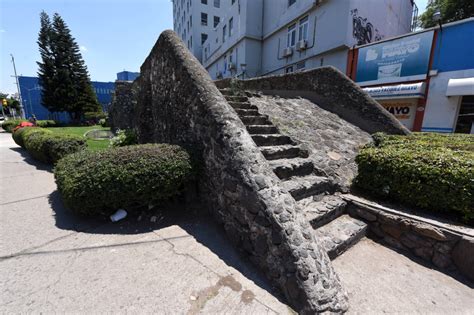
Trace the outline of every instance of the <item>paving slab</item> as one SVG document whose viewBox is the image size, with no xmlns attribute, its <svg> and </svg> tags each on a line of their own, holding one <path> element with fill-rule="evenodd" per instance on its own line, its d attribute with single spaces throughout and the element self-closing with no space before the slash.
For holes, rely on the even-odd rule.
<svg viewBox="0 0 474 315">
<path fill-rule="evenodd" d="M 468 284 L 464 284 L 445 274 L 420 264 L 409 257 L 383 246 L 364 237 L 360 242 L 333 261 L 333 265 L 341 280 L 344 287 L 348 292 L 350 303 L 349 314 L 474 314 L 474 289 Z"/>
</svg>

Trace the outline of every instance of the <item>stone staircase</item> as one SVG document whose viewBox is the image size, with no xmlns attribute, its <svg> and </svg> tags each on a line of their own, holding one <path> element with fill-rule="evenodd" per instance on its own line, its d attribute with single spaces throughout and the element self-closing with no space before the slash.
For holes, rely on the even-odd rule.
<svg viewBox="0 0 474 315">
<path fill-rule="evenodd" d="M 220 89 L 222 93 L 241 119 L 254 141 L 268 161 L 274 172 L 281 181 L 282 188 L 289 192 L 304 211 L 305 216 L 312 226 L 314 235 L 325 249 L 331 259 L 335 258 L 353 245 L 365 235 L 367 228 L 365 223 L 349 216 L 345 213 L 346 202 L 335 194 L 336 187 L 328 177 L 315 175 L 318 173 L 309 157 L 309 152 L 301 148 L 290 137 L 280 134 L 277 127 L 273 125 L 268 116 L 259 114 L 257 107 L 250 104 L 248 96 L 243 92 L 230 89 Z"/>
</svg>

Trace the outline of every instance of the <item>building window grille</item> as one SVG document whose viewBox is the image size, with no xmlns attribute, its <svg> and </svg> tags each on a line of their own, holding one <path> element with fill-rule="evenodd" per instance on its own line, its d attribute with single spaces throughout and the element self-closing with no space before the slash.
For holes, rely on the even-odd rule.
<svg viewBox="0 0 474 315">
<path fill-rule="evenodd" d="M 288 27 L 287 42 L 287 47 L 294 47 L 296 43 L 296 24 L 294 24 Z"/>
<path fill-rule="evenodd" d="M 288 7 L 289 7 L 297 2 L 295 1 L 297 0 L 288 0 Z"/>
<path fill-rule="evenodd" d="M 225 24 L 223 27 L 222 38 L 222 42 L 224 43 L 226 39 L 227 26 Z"/>
<path fill-rule="evenodd" d="M 214 0 L 214 7 L 219 8 L 220 8 L 220 0 Z"/>
<path fill-rule="evenodd" d="M 304 40 L 308 40 L 308 34 L 309 20 L 307 15 L 306 17 L 305 17 L 299 21 L 299 30 L 298 39 L 299 41 Z"/>
<path fill-rule="evenodd" d="M 214 28 L 218 27 L 217 26 L 220 22 L 220 17 L 216 16 L 214 16 Z"/>
<path fill-rule="evenodd" d="M 208 15 L 205 13 L 201 13 L 201 25 L 206 26 L 208 25 Z"/>
</svg>

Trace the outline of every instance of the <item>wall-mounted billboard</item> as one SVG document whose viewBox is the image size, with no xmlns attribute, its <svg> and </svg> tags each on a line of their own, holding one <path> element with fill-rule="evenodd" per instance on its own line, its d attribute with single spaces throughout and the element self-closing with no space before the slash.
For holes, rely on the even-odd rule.
<svg viewBox="0 0 474 315">
<path fill-rule="evenodd" d="M 427 76 L 434 31 L 429 31 L 372 45 L 366 46 L 359 49 L 356 78 L 356 82 L 363 86 L 406 81 L 424 80 Z"/>
</svg>

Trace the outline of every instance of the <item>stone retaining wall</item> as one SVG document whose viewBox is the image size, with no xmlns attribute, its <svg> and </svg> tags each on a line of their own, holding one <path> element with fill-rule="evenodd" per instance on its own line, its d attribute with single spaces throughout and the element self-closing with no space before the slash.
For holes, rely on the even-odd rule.
<svg viewBox="0 0 474 315">
<path fill-rule="evenodd" d="M 422 259 L 433 264 L 438 268 L 450 271 L 458 271 L 469 278 L 474 281 L 474 238 L 461 232 L 434 225 L 430 223 L 417 218 L 403 215 L 399 213 L 392 213 L 366 205 L 357 202 L 351 201 L 348 207 L 348 211 L 351 216 L 361 219 L 368 223 L 371 236 L 397 249 L 410 252 Z"/>
<path fill-rule="evenodd" d="M 133 119 L 134 115 L 135 99 L 133 89 L 133 83 L 128 81 L 115 81 L 115 90 L 113 95 L 112 102 L 109 112 L 109 122 L 112 130 L 114 131 L 118 129 L 130 129 L 134 127 Z"/>
<path fill-rule="evenodd" d="M 342 118 L 365 131 L 370 133 L 383 132 L 390 134 L 409 134 L 410 132 L 394 117 L 350 79 L 334 67 L 322 67 L 315 69 L 291 74 L 279 75 L 243 80 L 233 80 L 227 79 L 216 81 L 216 85 L 221 88 L 229 87 L 233 84 L 237 85 L 241 88 L 247 90 L 261 91 L 265 94 L 274 95 L 278 95 L 284 97 L 301 97 L 306 98 L 324 109 L 339 115 Z"/>
<path fill-rule="evenodd" d="M 199 192 L 201 200 L 207 203 L 215 216 L 223 225 L 229 237 L 283 292 L 292 306 L 301 313 L 332 312 L 342 312 L 348 309 L 347 298 L 326 253 L 313 237 L 310 227 L 290 195 L 278 187 L 278 180 L 236 113 L 216 87 L 207 73 L 174 32 L 164 31 L 141 68 L 141 74 L 137 81 L 137 104 L 135 110 L 136 126 L 140 142 L 164 142 L 182 145 L 192 151 L 202 164 L 203 171 L 199 178 Z"/>
</svg>

